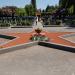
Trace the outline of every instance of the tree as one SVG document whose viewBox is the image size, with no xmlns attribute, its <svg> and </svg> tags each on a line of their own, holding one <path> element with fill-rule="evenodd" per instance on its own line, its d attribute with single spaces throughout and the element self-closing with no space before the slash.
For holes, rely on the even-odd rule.
<svg viewBox="0 0 75 75">
<path fill-rule="evenodd" d="M 45 12 L 44 8 L 42 11 L 43 12 Z"/>
<path fill-rule="evenodd" d="M 75 16 L 75 0 L 59 0 L 59 2 L 60 8 L 64 8 L 68 9 L 68 13 L 74 14 Z"/>
<path fill-rule="evenodd" d="M 48 12 L 50 7 L 49 4 L 46 8 L 46 12 Z"/>
<path fill-rule="evenodd" d="M 61 8 L 65 8 L 68 4 L 68 0 L 59 0 L 59 5 Z"/>
<path fill-rule="evenodd" d="M 48 12 L 52 13 L 58 9 L 58 8 L 57 4 L 56 6 L 49 6 L 49 4 L 46 8 L 46 12 Z"/>
<path fill-rule="evenodd" d="M 2 16 L 2 10 L 0 8 L 0 16 Z"/>
<path fill-rule="evenodd" d="M 17 8 L 16 11 L 16 15 L 21 16 L 26 16 L 26 12 L 24 8 Z"/>
<path fill-rule="evenodd" d="M 6 6 L 6 9 L 10 9 L 11 11 L 12 20 L 14 20 L 15 13 L 17 8 L 16 6 Z"/>
<path fill-rule="evenodd" d="M 26 5 L 25 8 L 25 9 L 27 16 L 31 16 L 35 15 L 35 11 L 33 5 L 31 3 L 30 5 Z"/>
<path fill-rule="evenodd" d="M 36 0 L 31 0 L 31 5 L 32 3 L 35 13 L 36 11 Z"/>
</svg>

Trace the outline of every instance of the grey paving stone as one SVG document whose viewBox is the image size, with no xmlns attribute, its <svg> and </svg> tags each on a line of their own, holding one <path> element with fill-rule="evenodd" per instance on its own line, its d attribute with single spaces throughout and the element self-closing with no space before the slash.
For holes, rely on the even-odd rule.
<svg viewBox="0 0 75 75">
<path fill-rule="evenodd" d="M 0 75 L 73 75 L 75 71 L 75 54 L 73 53 L 68 52 L 55 49 L 45 47 L 41 46 L 37 46 L 39 45 L 31 47 L 25 49 L 19 50 L 12 52 L 11 52 L 4 54 L 0 55 Z"/>
</svg>

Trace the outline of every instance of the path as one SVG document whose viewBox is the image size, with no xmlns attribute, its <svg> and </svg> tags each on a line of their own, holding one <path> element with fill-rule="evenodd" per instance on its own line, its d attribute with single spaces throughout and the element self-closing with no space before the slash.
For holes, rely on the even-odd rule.
<svg viewBox="0 0 75 75">
<path fill-rule="evenodd" d="M 31 47 L 24 49 L 18 50 L 8 53 L 0 55 L 0 75 L 71 75 L 75 73 L 75 54 L 72 53 L 59 50 L 45 47 L 39 46 L 38 45 L 36 46 Z"/>
</svg>

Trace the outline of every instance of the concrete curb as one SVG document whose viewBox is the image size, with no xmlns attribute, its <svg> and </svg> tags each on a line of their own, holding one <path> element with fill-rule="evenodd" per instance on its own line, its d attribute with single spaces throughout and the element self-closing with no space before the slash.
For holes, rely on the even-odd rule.
<svg viewBox="0 0 75 75">
<path fill-rule="evenodd" d="M 32 26 L 25 26 L 21 27 L 17 26 L 18 27 L 10 27 L 13 28 L 32 28 Z"/>
<path fill-rule="evenodd" d="M 14 51 L 26 48 L 33 46 L 38 45 L 38 42 L 32 42 L 24 44 L 23 44 L 11 47 L 7 48 L 0 49 L 0 54 L 2 54 Z"/>
</svg>

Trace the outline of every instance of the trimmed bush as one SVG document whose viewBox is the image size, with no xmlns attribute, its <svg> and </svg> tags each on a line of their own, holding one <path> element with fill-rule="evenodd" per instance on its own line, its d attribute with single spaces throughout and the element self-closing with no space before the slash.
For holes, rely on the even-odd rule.
<svg viewBox="0 0 75 75">
<path fill-rule="evenodd" d="M 56 25 L 60 25 L 61 24 L 60 20 L 56 20 Z"/>
<path fill-rule="evenodd" d="M 0 26 L 3 27 L 9 27 L 11 25 L 8 23 L 0 23 Z"/>
</svg>

